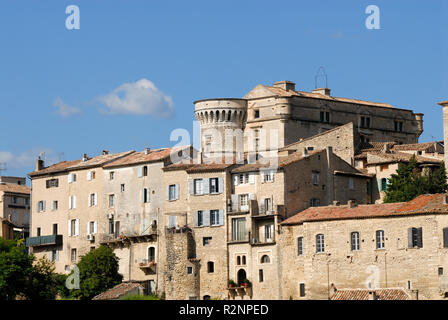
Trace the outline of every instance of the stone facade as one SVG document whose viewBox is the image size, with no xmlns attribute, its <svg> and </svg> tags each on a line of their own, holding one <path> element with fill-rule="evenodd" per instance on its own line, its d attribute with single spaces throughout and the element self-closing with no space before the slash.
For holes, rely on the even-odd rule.
<svg viewBox="0 0 448 320">
<path fill-rule="evenodd" d="M 30 198 L 31 190 L 26 184 L 26 178 L 0 176 L 0 218 L 8 221 L 12 224 L 5 223 L 5 226 L 8 225 L 5 230 L 9 230 L 10 225 L 24 236 L 27 237 L 29 233 L 30 219 Z"/>
</svg>

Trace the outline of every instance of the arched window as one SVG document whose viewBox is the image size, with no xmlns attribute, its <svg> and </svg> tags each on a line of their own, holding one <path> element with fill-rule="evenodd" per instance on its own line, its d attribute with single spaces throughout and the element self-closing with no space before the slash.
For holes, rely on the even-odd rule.
<svg viewBox="0 0 448 320">
<path fill-rule="evenodd" d="M 246 265 L 246 256 L 242 256 L 242 264 L 245 265 Z"/>
<path fill-rule="evenodd" d="M 154 261 L 155 261 L 155 247 L 149 247 L 147 250 L 147 258 L 149 262 Z"/>
<path fill-rule="evenodd" d="M 241 257 L 239 256 L 237 256 L 237 265 L 241 265 Z"/>
<path fill-rule="evenodd" d="M 270 263 L 270 259 L 268 255 L 263 255 L 261 259 L 261 263 Z"/>
</svg>

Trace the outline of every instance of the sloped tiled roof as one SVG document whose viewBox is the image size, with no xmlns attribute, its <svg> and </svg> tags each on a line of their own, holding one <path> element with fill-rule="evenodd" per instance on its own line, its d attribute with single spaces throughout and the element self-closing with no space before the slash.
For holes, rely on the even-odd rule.
<svg viewBox="0 0 448 320">
<path fill-rule="evenodd" d="M 369 300 L 369 292 L 373 292 L 377 298 L 377 300 L 411 300 L 411 296 L 402 288 L 386 288 L 382 289 L 371 290 L 367 289 L 338 289 L 330 298 L 330 300 Z"/>
<path fill-rule="evenodd" d="M 124 282 L 94 297 L 92 300 L 116 300 L 140 287 L 141 291 L 143 288 L 139 283 L 133 282 Z"/>
<path fill-rule="evenodd" d="M 355 99 L 335 97 L 313 92 L 298 91 L 286 90 L 282 88 L 263 85 L 266 88 L 275 94 L 281 96 L 296 96 L 310 98 L 320 99 L 332 101 L 343 102 L 349 103 L 366 105 L 371 106 L 389 108 L 396 108 L 390 104 L 384 103 L 372 102 L 370 101 Z"/>
<path fill-rule="evenodd" d="M 369 156 L 367 159 L 368 161 L 367 165 L 372 165 L 389 163 L 404 162 L 408 162 L 414 155 L 409 153 L 400 152 L 388 153 L 381 152 L 374 155 L 375 159 L 369 160 Z M 421 164 L 425 163 L 434 164 L 439 164 L 444 161 L 441 159 L 436 159 L 423 156 L 415 155 L 416 159 L 417 163 Z"/>
<path fill-rule="evenodd" d="M 46 167 L 41 170 L 37 171 L 34 171 L 28 174 L 30 176 L 34 176 L 47 174 L 51 173 L 60 172 L 66 171 L 69 167 L 73 166 L 82 161 L 80 160 L 75 160 L 71 161 L 63 161 L 50 166 Z"/>
<path fill-rule="evenodd" d="M 392 150 L 401 151 L 418 151 L 435 152 L 435 144 L 441 143 L 437 141 L 433 141 L 433 142 L 420 143 L 410 144 L 395 145 Z"/>
<path fill-rule="evenodd" d="M 170 157 L 172 152 L 178 152 L 185 149 L 189 148 L 191 146 L 181 146 L 183 147 L 164 148 L 151 150 L 148 154 L 144 151 L 140 152 L 134 152 L 128 155 L 113 161 L 109 163 L 104 166 L 105 168 L 109 168 L 123 166 L 133 164 L 146 163 L 160 161 Z"/>
<path fill-rule="evenodd" d="M 12 193 L 24 194 L 29 195 L 31 192 L 29 187 L 25 185 L 21 185 L 9 183 L 0 183 L 0 191 Z"/>
<path fill-rule="evenodd" d="M 311 207 L 287 219 L 280 224 L 285 225 L 291 225 L 300 224 L 306 222 L 310 222 L 334 220 L 355 219 L 390 217 L 395 217 L 416 214 L 448 214 L 448 205 L 443 202 L 445 194 L 433 194 L 431 195 L 422 195 L 408 202 L 375 204 L 365 205 L 358 205 L 352 208 L 345 206 L 333 206 Z"/>
</svg>

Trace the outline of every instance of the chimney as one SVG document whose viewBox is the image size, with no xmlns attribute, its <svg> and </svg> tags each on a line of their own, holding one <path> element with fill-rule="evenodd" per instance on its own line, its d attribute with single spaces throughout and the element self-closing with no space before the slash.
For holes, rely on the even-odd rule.
<svg viewBox="0 0 448 320">
<path fill-rule="evenodd" d="M 369 293 L 368 300 L 378 300 L 378 296 L 374 290 L 369 290 Z"/>
<path fill-rule="evenodd" d="M 41 160 L 40 156 L 39 156 L 37 161 L 36 162 L 36 170 L 34 171 L 39 171 L 43 169 L 44 167 L 44 160 Z"/>
<path fill-rule="evenodd" d="M 149 155 L 149 154 L 151 150 L 151 149 L 147 147 L 146 149 L 145 147 L 145 154 L 148 155 Z"/>
<path fill-rule="evenodd" d="M 326 96 L 330 96 L 330 94 L 331 90 L 328 88 L 315 88 L 317 89 L 313 89 L 312 93 L 314 93 L 321 94 Z"/>
<path fill-rule="evenodd" d="M 387 143 L 386 142 L 383 146 L 383 153 L 390 153 L 390 145 Z"/>
<path fill-rule="evenodd" d="M 278 81 L 273 84 L 273 87 L 280 88 L 287 91 L 292 90 L 290 91 L 295 91 L 295 83 L 290 81 Z"/>
<path fill-rule="evenodd" d="M 109 153 L 109 151 L 107 150 L 103 150 L 102 153 L 102 155 L 108 155 Z"/>
<path fill-rule="evenodd" d="M 358 205 L 356 205 L 356 201 L 354 200 L 349 200 L 347 203 L 348 208 L 354 208 Z"/>
<path fill-rule="evenodd" d="M 87 158 L 87 154 L 85 152 L 82 157 L 82 161 L 84 162 L 88 160 Z"/>
<path fill-rule="evenodd" d="M 340 202 L 336 200 L 333 201 L 333 206 L 340 206 Z"/>
</svg>

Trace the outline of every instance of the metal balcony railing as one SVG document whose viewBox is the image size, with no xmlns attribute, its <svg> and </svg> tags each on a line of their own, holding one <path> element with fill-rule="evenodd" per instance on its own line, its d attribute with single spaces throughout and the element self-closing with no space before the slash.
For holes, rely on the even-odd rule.
<svg viewBox="0 0 448 320">
<path fill-rule="evenodd" d="M 63 237 L 62 235 L 46 235 L 48 236 L 44 236 L 30 237 L 26 238 L 25 245 L 29 247 L 45 246 L 56 245 L 62 245 L 62 241 Z"/>
</svg>

